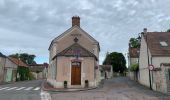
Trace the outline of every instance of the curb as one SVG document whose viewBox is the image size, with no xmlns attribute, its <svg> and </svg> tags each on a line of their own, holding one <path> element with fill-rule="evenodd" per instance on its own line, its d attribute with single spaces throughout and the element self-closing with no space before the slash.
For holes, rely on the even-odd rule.
<svg viewBox="0 0 170 100">
<path fill-rule="evenodd" d="M 100 87 L 96 86 L 98 87 L 87 88 L 77 89 L 72 89 L 74 90 L 69 89 L 57 90 L 58 89 L 54 90 L 48 89 L 44 87 L 44 83 L 48 81 L 43 81 L 41 85 L 41 89 L 44 91 L 53 92 L 73 92 L 86 91 L 96 89 Z M 54 87 L 54 89 L 55 89 L 55 88 Z"/>
</svg>

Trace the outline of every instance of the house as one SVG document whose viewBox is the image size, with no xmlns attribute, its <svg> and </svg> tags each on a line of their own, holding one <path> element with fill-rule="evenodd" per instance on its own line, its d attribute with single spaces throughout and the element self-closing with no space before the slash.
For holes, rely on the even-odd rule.
<svg viewBox="0 0 170 100">
<path fill-rule="evenodd" d="M 113 77 L 113 69 L 112 65 L 99 65 L 101 75 L 101 79 L 109 79 Z"/>
<path fill-rule="evenodd" d="M 1 84 L 3 82 L 12 82 L 16 81 L 17 69 L 18 65 L 17 67 L 17 64 L 12 61 L 11 58 L 10 58 L 6 56 L 1 53 L 0 54 L 0 80 Z"/>
<path fill-rule="evenodd" d="M 85 82 L 88 83 L 88 86 L 93 87 L 97 86 L 99 84 L 100 80 L 99 69 L 98 64 L 99 66 L 99 55 L 100 49 L 99 42 L 96 40 L 86 32 L 80 27 L 80 17 L 76 16 L 72 16 L 72 27 L 70 28 L 60 35 L 53 40 L 52 41 L 49 47 L 49 61 L 48 76 L 47 81 L 52 85 L 57 88 L 62 88 L 65 86 L 62 84 L 67 83 L 67 88 L 84 88 L 85 86 Z"/>
<path fill-rule="evenodd" d="M 35 79 L 46 79 L 47 77 L 47 72 L 48 64 L 46 63 L 42 64 L 35 64 L 29 65 L 30 72 L 34 75 Z"/>
<path fill-rule="evenodd" d="M 27 80 L 28 80 L 27 76 L 28 77 L 29 70 L 28 69 L 28 65 L 23 62 L 19 59 L 18 58 L 8 57 L 9 60 L 17 66 L 13 72 L 13 77 L 17 78 L 14 80 L 18 79 L 16 80 L 22 80 L 20 81 Z M 23 70 L 28 70 L 23 72 L 22 73 Z M 6 66 L 8 66 L 7 64 Z"/>
<path fill-rule="evenodd" d="M 146 27 L 143 32 L 141 34 L 141 41 L 140 52 L 139 67 L 139 71 L 140 75 L 139 82 L 144 85 L 147 86 L 156 91 L 159 91 L 164 93 L 168 93 L 170 94 L 170 73 L 170 65 L 169 67 L 170 59 L 170 32 L 147 32 L 147 31 Z"/>
<path fill-rule="evenodd" d="M 128 68 L 129 70 L 128 75 L 130 78 L 130 79 L 138 81 L 139 76 L 139 72 L 138 71 L 136 72 L 137 71 L 132 71 L 131 68 L 133 65 L 138 64 L 139 64 L 139 48 L 134 48 L 129 45 L 129 49 L 128 58 Z"/>
<path fill-rule="evenodd" d="M 4 74 L 5 62 L 6 56 L 4 55 L 0 52 L 0 83 L 2 83 L 4 79 Z"/>
</svg>

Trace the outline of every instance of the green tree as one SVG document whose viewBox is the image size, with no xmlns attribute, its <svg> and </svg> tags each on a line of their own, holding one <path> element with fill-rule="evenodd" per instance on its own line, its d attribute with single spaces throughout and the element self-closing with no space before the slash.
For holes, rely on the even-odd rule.
<svg viewBox="0 0 170 100">
<path fill-rule="evenodd" d="M 170 32 L 170 29 L 168 29 L 167 32 Z"/>
<path fill-rule="evenodd" d="M 107 53 L 105 60 L 104 59 L 103 65 L 112 65 L 113 66 L 113 70 L 114 72 L 118 72 L 122 73 L 127 69 L 126 66 L 126 62 L 125 58 L 122 53 L 114 52 L 110 53 Z"/>
<path fill-rule="evenodd" d="M 139 48 L 140 46 L 140 40 L 137 38 L 130 38 L 130 42 L 129 40 L 130 44 L 130 46 L 133 48 Z"/>
<path fill-rule="evenodd" d="M 8 56 L 11 56 L 9 57 L 20 58 L 20 60 L 27 64 L 36 64 L 35 60 L 34 60 L 36 56 L 31 54 L 23 53 L 19 54 L 18 53 L 14 54 Z"/>
</svg>

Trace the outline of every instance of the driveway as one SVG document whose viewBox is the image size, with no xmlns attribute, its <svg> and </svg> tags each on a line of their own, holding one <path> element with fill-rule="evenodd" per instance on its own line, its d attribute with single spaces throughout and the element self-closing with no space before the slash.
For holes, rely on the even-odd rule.
<svg viewBox="0 0 170 100">
<path fill-rule="evenodd" d="M 72 92 L 60 93 L 54 92 L 56 93 L 51 93 L 52 99 L 53 100 L 170 100 L 170 96 L 157 92 L 149 90 L 149 88 L 147 88 L 133 81 L 126 77 L 118 77 L 111 79 L 107 80 L 106 79 L 102 88 L 100 88 L 93 90 L 86 91 Z"/>
</svg>

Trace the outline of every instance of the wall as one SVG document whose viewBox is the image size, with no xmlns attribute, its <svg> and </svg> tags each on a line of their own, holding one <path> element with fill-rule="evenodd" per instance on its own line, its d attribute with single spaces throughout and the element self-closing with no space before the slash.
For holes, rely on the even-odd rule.
<svg viewBox="0 0 170 100">
<path fill-rule="evenodd" d="M 5 62 L 5 58 L 1 57 L 0 58 L 0 83 L 3 82 L 4 76 L 4 72 Z"/>
<path fill-rule="evenodd" d="M 170 66 L 163 66 L 163 65 L 159 68 L 161 69 L 157 71 L 153 71 L 153 81 L 152 86 L 153 84 L 153 90 L 158 91 L 164 93 L 170 94 L 170 87 L 169 89 L 170 85 L 170 81 L 168 73 L 169 75 L 168 70 L 169 68 L 170 70 Z"/>
<path fill-rule="evenodd" d="M 153 64 L 155 68 L 160 68 L 160 64 L 163 63 L 170 63 L 170 57 L 152 57 L 152 64 Z"/>
<path fill-rule="evenodd" d="M 52 58 L 58 53 L 62 51 L 67 48 L 73 44 L 74 44 L 74 40 L 75 36 L 72 35 L 77 34 L 78 34 L 80 35 L 76 37 L 79 39 L 78 43 L 89 51 L 93 53 L 98 57 L 99 57 L 99 53 L 98 44 L 87 36 L 86 34 L 77 27 L 74 28 L 68 33 L 61 38 L 57 40 L 54 40 L 54 42 L 50 50 L 50 58 Z"/>
<path fill-rule="evenodd" d="M 71 84 L 71 60 L 76 58 L 72 57 L 57 57 L 57 71 L 56 80 L 55 87 L 62 88 L 63 88 L 63 83 L 65 80 L 68 81 L 68 87 L 72 87 Z M 89 84 L 90 86 L 94 86 L 96 85 L 94 75 L 95 74 L 94 71 L 95 73 L 94 69 L 95 71 L 94 67 L 95 59 L 92 57 L 86 57 L 82 58 L 78 58 L 82 60 L 81 67 L 81 86 L 79 87 L 84 87 L 84 82 L 85 80 L 89 80 Z"/>
<path fill-rule="evenodd" d="M 149 55 L 149 59 L 150 61 L 149 62 L 151 62 L 150 58 L 151 60 L 151 55 L 149 49 L 148 52 L 149 54 L 147 54 L 147 45 L 145 40 L 142 34 L 141 43 L 140 52 L 139 67 L 139 71 L 140 75 L 139 82 L 144 85 L 148 87 L 150 86 L 149 79 L 148 63 L 148 55 Z"/>
</svg>

